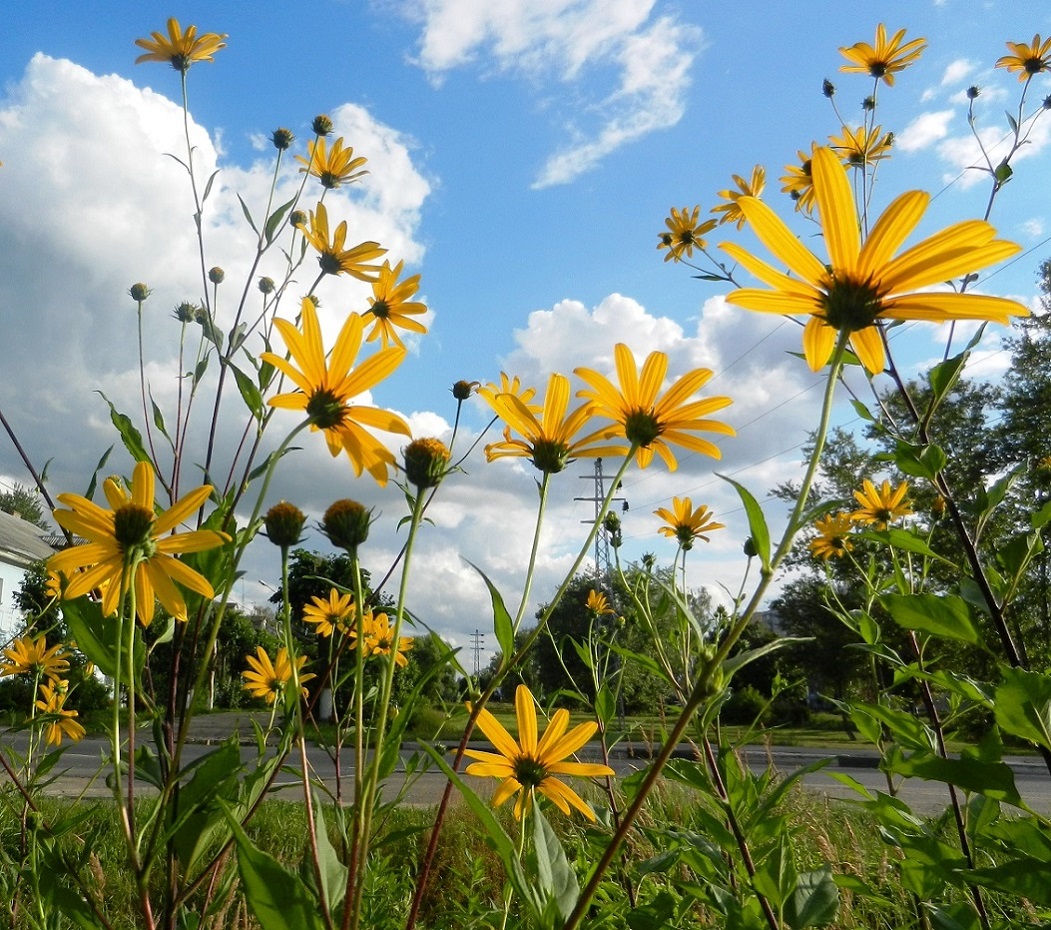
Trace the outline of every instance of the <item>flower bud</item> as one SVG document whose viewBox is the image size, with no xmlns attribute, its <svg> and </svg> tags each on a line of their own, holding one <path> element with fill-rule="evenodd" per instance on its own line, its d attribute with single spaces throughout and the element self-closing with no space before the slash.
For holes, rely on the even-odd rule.
<svg viewBox="0 0 1051 930">
<path fill-rule="evenodd" d="M 980 94 L 980 88 L 976 85 L 972 85 L 967 88 L 966 95 L 969 100 L 973 100 L 977 98 Z"/>
<path fill-rule="evenodd" d="M 326 511 L 321 522 L 321 529 L 333 545 L 348 550 L 354 550 L 367 540 L 371 521 L 371 512 L 358 502 L 347 499 L 336 500 Z"/>
<path fill-rule="evenodd" d="M 308 216 L 304 211 L 296 210 L 289 215 L 289 224 L 296 228 L 301 227 L 306 225 L 308 221 Z"/>
<path fill-rule="evenodd" d="M 834 85 L 827 79 L 824 79 L 822 86 L 822 91 L 823 95 L 830 99 L 835 95 L 836 90 Z"/>
<path fill-rule="evenodd" d="M 875 97 L 869 96 L 863 100 L 862 105 L 862 109 L 866 111 L 871 111 L 875 110 L 876 102 Z"/>
<path fill-rule="evenodd" d="M 271 140 L 275 148 L 281 151 L 287 150 L 291 145 L 295 138 L 293 133 L 288 128 L 278 128 L 272 133 Z"/>
<path fill-rule="evenodd" d="M 286 549 L 300 542 L 303 528 L 306 518 L 305 514 L 296 506 L 286 501 L 282 501 L 270 508 L 264 518 L 265 532 L 270 541 L 281 548 Z"/>
<path fill-rule="evenodd" d="M 132 298 L 134 300 L 141 303 L 147 299 L 151 292 L 147 285 L 143 283 L 134 283 L 129 290 L 129 294 Z"/>
<path fill-rule="evenodd" d="M 476 381 L 471 381 L 461 380 L 454 383 L 451 390 L 453 395 L 456 400 L 461 401 L 468 399 L 471 395 L 481 384 Z"/>
<path fill-rule="evenodd" d="M 444 443 L 435 438 L 423 438 L 412 441 L 403 451 L 404 467 L 407 480 L 421 490 L 437 486 L 444 476 L 451 453 Z"/>
<path fill-rule="evenodd" d="M 175 308 L 174 315 L 177 320 L 182 323 L 188 323 L 195 322 L 197 318 L 197 312 L 198 308 L 193 304 L 189 302 L 182 302 Z"/>
<path fill-rule="evenodd" d="M 333 130 L 333 123 L 329 116 L 321 114 L 314 118 L 312 125 L 312 129 L 315 134 L 319 136 L 328 136 Z"/>
<path fill-rule="evenodd" d="M 274 291 L 276 287 L 274 280 L 269 277 L 264 276 L 259 278 L 257 284 L 259 289 L 264 295 L 268 295 Z"/>
<path fill-rule="evenodd" d="M 759 554 L 753 539 L 750 535 L 744 542 L 743 547 L 744 554 L 749 558 L 754 558 Z"/>
<path fill-rule="evenodd" d="M 225 273 L 222 268 L 218 266 L 213 266 L 208 272 L 208 278 L 211 283 L 216 284 L 222 283 L 225 277 Z"/>
<path fill-rule="evenodd" d="M 609 543 L 615 548 L 619 548 L 622 543 L 622 536 L 621 521 L 618 515 L 611 511 L 606 514 L 603 521 L 603 526 L 609 538 Z"/>
</svg>

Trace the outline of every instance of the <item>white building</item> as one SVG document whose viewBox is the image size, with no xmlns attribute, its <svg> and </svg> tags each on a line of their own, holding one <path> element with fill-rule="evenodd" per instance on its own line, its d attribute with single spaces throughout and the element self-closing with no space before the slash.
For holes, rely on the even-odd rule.
<svg viewBox="0 0 1051 930">
<path fill-rule="evenodd" d="M 6 643 L 21 626 L 22 618 L 15 604 L 14 595 L 21 585 L 27 567 L 33 562 L 54 554 L 55 550 L 47 541 L 51 534 L 15 515 L 0 511 L 0 643 Z"/>
</svg>

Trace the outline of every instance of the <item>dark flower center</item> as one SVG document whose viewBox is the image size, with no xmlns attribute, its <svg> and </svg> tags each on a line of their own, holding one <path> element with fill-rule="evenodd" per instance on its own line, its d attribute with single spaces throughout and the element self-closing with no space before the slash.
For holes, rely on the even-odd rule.
<svg viewBox="0 0 1051 930">
<path fill-rule="evenodd" d="M 322 186 L 328 189 L 338 188 L 340 185 L 340 176 L 330 171 L 323 171 L 319 173 L 319 179 Z"/>
<path fill-rule="evenodd" d="M 156 553 L 156 544 L 152 536 L 152 530 L 155 518 L 152 510 L 136 504 L 127 504 L 116 509 L 114 513 L 114 537 L 124 552 L 139 550 L 147 559 Z"/>
<path fill-rule="evenodd" d="M 821 300 L 824 320 L 838 331 L 856 332 L 873 325 L 882 309 L 882 295 L 870 281 L 857 281 L 845 276 L 839 278 L 831 276 Z"/>
<path fill-rule="evenodd" d="M 172 67 L 179 72 L 184 73 L 188 71 L 191 65 L 193 60 L 190 55 L 179 53 L 175 53 L 171 55 L 170 60 Z"/>
<path fill-rule="evenodd" d="M 343 271 L 342 265 L 336 253 L 332 251 L 324 251 L 319 256 L 319 265 L 323 273 L 337 275 Z"/>
<path fill-rule="evenodd" d="M 371 311 L 376 318 L 381 319 L 387 319 L 390 315 L 390 307 L 386 300 L 382 299 L 376 299 L 371 306 Z"/>
<path fill-rule="evenodd" d="M 669 233 L 662 233 L 660 237 L 663 245 L 667 246 L 671 246 L 674 240 L 673 236 Z"/>
<path fill-rule="evenodd" d="M 306 406 L 306 411 L 311 420 L 318 428 L 326 430 L 336 428 L 343 423 L 346 409 L 343 400 L 327 389 L 321 389 L 314 392 Z"/>
<path fill-rule="evenodd" d="M 652 410 L 635 409 L 629 413 L 625 421 L 625 435 L 628 441 L 642 448 L 646 448 L 657 439 L 662 431 L 661 426 Z"/>
<path fill-rule="evenodd" d="M 684 551 L 688 551 L 692 549 L 694 539 L 695 535 L 692 527 L 686 524 L 679 524 L 676 528 L 676 538 L 680 546 Z"/>
<path fill-rule="evenodd" d="M 525 788 L 530 789 L 538 787 L 548 774 L 545 766 L 535 759 L 529 756 L 520 756 L 513 764 L 515 777 Z"/>
<path fill-rule="evenodd" d="M 694 230 L 690 229 L 684 229 L 679 231 L 679 241 L 684 245 L 692 245 L 696 244 L 696 238 L 695 240 Z"/>
<path fill-rule="evenodd" d="M 1033 75 L 1037 74 L 1044 70 L 1045 66 L 1045 63 L 1043 59 L 1039 57 L 1032 57 L 1025 60 L 1023 64 L 1025 72 L 1028 74 Z"/>
<path fill-rule="evenodd" d="M 880 78 L 884 77 L 887 71 L 887 62 L 883 61 L 874 61 L 870 63 L 869 70 L 870 75 L 876 78 Z"/>
<path fill-rule="evenodd" d="M 546 474 L 557 474 L 564 469 L 568 461 L 569 446 L 564 443 L 546 439 L 541 439 L 534 442 L 532 462 L 537 469 Z"/>
</svg>

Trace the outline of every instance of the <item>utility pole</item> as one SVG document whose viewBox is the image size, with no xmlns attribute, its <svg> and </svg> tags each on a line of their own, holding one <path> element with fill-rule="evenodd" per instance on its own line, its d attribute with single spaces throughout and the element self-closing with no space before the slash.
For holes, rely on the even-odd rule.
<svg viewBox="0 0 1051 930">
<path fill-rule="evenodd" d="M 611 597 L 612 594 L 612 573 L 610 556 L 609 537 L 604 527 L 600 527 L 595 537 L 594 550 L 595 571 L 597 587 L 604 589 Z M 581 523 L 590 524 L 598 520 L 606 495 L 606 491 L 601 458 L 596 458 L 593 474 L 578 476 L 583 480 L 593 482 L 593 494 L 589 497 L 575 497 L 575 501 L 594 502 L 594 517 L 590 520 L 580 520 Z M 621 502 L 625 511 L 629 508 L 624 497 L 613 497 L 610 503 Z"/>
<path fill-rule="evenodd" d="M 471 647 L 473 654 L 473 676 L 477 679 L 481 670 L 481 656 L 484 646 L 485 633 L 477 629 L 470 635 Z"/>
</svg>

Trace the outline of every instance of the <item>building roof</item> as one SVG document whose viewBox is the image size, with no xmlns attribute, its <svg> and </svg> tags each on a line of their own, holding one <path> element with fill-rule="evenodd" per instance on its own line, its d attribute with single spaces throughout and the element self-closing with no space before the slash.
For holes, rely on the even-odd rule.
<svg viewBox="0 0 1051 930">
<path fill-rule="evenodd" d="M 17 516 L 0 511 L 0 560 L 12 564 L 24 567 L 34 561 L 49 557 L 56 550 L 44 539 L 51 534 Z"/>
</svg>

